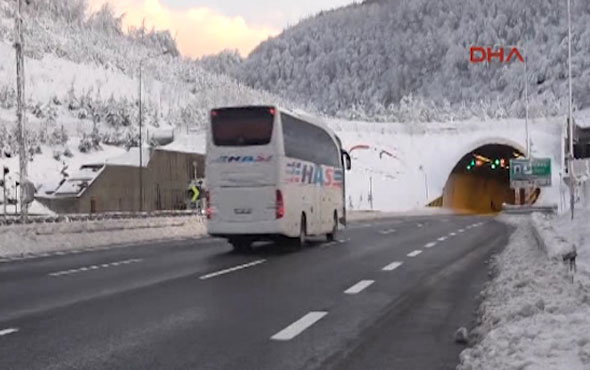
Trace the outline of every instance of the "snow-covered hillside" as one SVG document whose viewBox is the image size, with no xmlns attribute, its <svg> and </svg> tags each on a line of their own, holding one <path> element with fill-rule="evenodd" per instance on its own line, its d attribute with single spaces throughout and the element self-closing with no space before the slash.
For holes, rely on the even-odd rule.
<svg viewBox="0 0 590 370">
<path fill-rule="evenodd" d="M 179 55 L 174 41 L 168 31 L 121 30 L 121 20 L 107 5 L 94 14 L 89 14 L 85 0 L 37 0 L 25 7 L 25 58 L 27 118 L 26 130 L 30 177 L 43 192 L 60 180 L 62 171 L 66 166 L 69 172 L 76 171 L 80 164 L 99 161 L 138 145 L 139 130 L 138 87 L 139 64 L 143 59 L 143 138 L 153 138 L 155 133 L 175 131 L 175 136 L 202 129 L 208 118 L 208 111 L 215 106 L 262 103 L 290 104 L 269 94 L 257 91 L 236 82 L 230 77 L 206 72 L 194 61 Z M 0 0 L 0 164 L 10 167 L 9 190 L 18 178 L 16 127 L 16 66 L 13 46 L 14 26 L 14 1 Z"/>
<path fill-rule="evenodd" d="M 538 107 L 538 117 L 559 113 L 566 106 L 563 99 L 567 94 L 567 6 L 563 0 L 537 0 L 521 1 L 505 0 L 483 1 L 461 0 L 415 0 L 411 1 L 392 0 L 366 2 L 319 14 L 285 30 L 282 34 L 263 43 L 235 70 L 235 75 L 253 87 L 265 89 L 295 100 L 316 104 L 324 112 L 353 118 L 362 113 L 373 118 L 384 115 L 390 120 L 402 120 L 397 104 L 405 97 L 425 98 L 427 105 L 433 105 L 447 115 L 466 104 L 470 115 L 477 115 L 481 100 L 503 112 L 499 118 L 524 116 L 524 89 L 523 64 L 518 62 L 473 65 L 469 63 L 469 46 L 493 47 L 517 45 L 528 61 L 528 78 L 531 103 Z M 590 71 L 588 60 L 590 33 L 590 2 L 573 0 L 573 74 L 575 103 L 580 109 L 590 105 Z M 222 57 L 218 67 L 228 64 L 229 57 Z"/>
</svg>

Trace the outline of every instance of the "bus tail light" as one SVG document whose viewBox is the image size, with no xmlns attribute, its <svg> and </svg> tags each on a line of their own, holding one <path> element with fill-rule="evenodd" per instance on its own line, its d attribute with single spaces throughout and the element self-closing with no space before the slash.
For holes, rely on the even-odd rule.
<svg viewBox="0 0 590 370">
<path fill-rule="evenodd" d="M 280 190 L 276 190 L 276 218 L 279 219 L 283 218 L 285 214 L 284 202 L 282 193 Z"/>
</svg>

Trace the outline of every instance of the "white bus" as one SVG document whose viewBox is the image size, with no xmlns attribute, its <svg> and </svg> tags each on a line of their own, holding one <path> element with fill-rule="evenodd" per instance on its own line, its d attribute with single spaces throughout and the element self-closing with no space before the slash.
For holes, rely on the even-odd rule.
<svg viewBox="0 0 590 370">
<path fill-rule="evenodd" d="M 345 169 L 350 169 L 350 156 L 342 148 L 340 140 L 328 127 L 318 120 L 309 118 L 272 106 L 247 106 L 212 109 L 207 139 L 206 173 L 208 186 L 206 197 L 207 209 L 207 228 L 210 235 L 226 238 L 236 250 L 243 251 L 249 249 L 252 243 L 259 240 L 279 240 L 283 237 L 291 238 L 300 245 L 304 245 L 308 236 L 326 234 L 329 240 L 333 239 L 340 224 L 346 224 L 345 194 Z"/>
</svg>

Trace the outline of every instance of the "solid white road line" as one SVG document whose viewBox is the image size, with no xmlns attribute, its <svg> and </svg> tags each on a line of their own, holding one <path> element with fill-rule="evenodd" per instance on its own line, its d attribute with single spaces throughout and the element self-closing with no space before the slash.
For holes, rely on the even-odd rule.
<svg viewBox="0 0 590 370">
<path fill-rule="evenodd" d="M 279 332 L 272 336 L 270 340 L 285 341 L 291 340 L 313 325 L 328 314 L 324 311 L 318 311 L 316 312 L 310 312 L 298 320 Z"/>
<path fill-rule="evenodd" d="M 343 292 L 346 294 L 357 294 L 359 293 L 371 285 L 376 281 L 373 280 L 362 280 L 345 291 Z"/>
<path fill-rule="evenodd" d="M 427 243 L 425 246 L 425 248 L 431 248 L 435 246 L 436 246 L 437 243 L 435 242 L 429 242 L 431 243 Z"/>
<path fill-rule="evenodd" d="M 416 250 L 407 254 L 408 257 L 415 257 L 421 254 L 423 252 L 420 250 Z"/>
<path fill-rule="evenodd" d="M 19 331 L 19 329 L 15 328 L 8 328 L 10 329 L 6 329 L 0 330 L 0 336 L 4 336 L 15 333 Z"/>
<path fill-rule="evenodd" d="M 444 241 L 448 238 L 445 236 L 441 236 L 443 237 L 439 237 L 438 240 L 439 241 Z"/>
<path fill-rule="evenodd" d="M 386 266 L 381 270 L 385 271 L 392 271 L 399 267 L 404 263 L 397 261 L 395 262 L 393 262 Z"/>
<path fill-rule="evenodd" d="M 212 278 L 240 270 L 255 266 L 262 263 L 266 262 L 265 258 L 260 260 L 257 260 L 249 263 L 240 265 L 230 268 L 222 270 L 212 273 L 204 275 L 199 278 L 200 280 L 204 280 Z"/>
</svg>

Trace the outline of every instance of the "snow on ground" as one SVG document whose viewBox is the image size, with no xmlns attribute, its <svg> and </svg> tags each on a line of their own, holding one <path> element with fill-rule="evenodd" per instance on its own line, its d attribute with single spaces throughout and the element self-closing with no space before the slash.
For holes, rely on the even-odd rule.
<svg viewBox="0 0 590 370">
<path fill-rule="evenodd" d="M 573 250 L 574 245 L 578 255 L 576 260 L 580 277 L 586 275 L 590 286 L 590 209 L 576 209 L 575 217 L 573 221 L 571 219 L 571 214 L 568 212 L 558 216 L 552 216 L 537 214 L 533 215 L 533 221 L 542 235 L 549 241 L 546 245 L 548 249 L 547 253 L 550 257 L 561 258 L 563 254 L 567 253 Z"/>
<path fill-rule="evenodd" d="M 478 343 L 462 352 L 458 370 L 498 369 L 509 370 L 590 370 L 590 281 L 584 280 L 572 284 L 564 265 L 548 258 L 544 251 L 538 247 L 531 231 L 528 216 L 510 218 L 519 227 L 511 237 L 509 245 L 494 259 L 495 276 L 482 293 L 483 301 L 480 307 L 480 325 L 472 331 L 472 335 L 478 339 Z"/>
<path fill-rule="evenodd" d="M 71 250 L 76 249 L 91 249 L 104 246 L 124 246 L 125 244 L 164 239 L 168 240 L 199 237 L 205 234 L 205 224 L 201 218 L 194 216 L 170 217 L 142 219 L 94 221 L 48 224 L 22 225 L 14 225 L 0 228 L 0 257 L 18 256 Z"/>
<path fill-rule="evenodd" d="M 347 211 L 347 221 L 352 221 L 369 220 L 393 217 L 408 217 L 421 216 L 444 215 L 456 214 L 456 212 L 450 209 L 441 208 L 435 207 L 425 207 L 423 208 L 418 208 L 411 211 L 399 212 L 392 212 L 370 211 Z"/>
<path fill-rule="evenodd" d="M 102 150 L 89 153 L 80 153 L 77 148 L 79 139 L 74 137 L 70 139 L 66 147 L 70 149 L 73 157 L 67 157 L 62 154 L 58 160 L 54 158 L 54 152 L 58 149 L 47 146 L 42 146 L 42 154 L 36 155 L 33 161 L 28 163 L 28 172 L 29 178 L 35 185 L 37 189 L 37 194 L 43 194 L 47 191 L 54 191 L 63 177 L 62 170 L 70 175 L 74 175 L 80 168 L 83 164 L 94 163 L 104 163 L 107 159 L 117 157 L 126 153 L 126 149 L 114 146 L 102 145 Z M 17 156 L 10 158 L 0 158 L 0 165 L 9 167 L 10 172 L 7 177 L 7 184 L 8 198 L 14 198 L 16 192 L 15 187 L 16 182 L 19 181 L 19 161 Z M 0 204 L 3 200 L 3 195 L 0 191 Z M 3 211 L 0 206 L 0 213 Z M 63 147 L 60 151 L 65 151 Z M 9 206 L 9 208 L 14 208 L 14 206 Z M 37 209 L 38 212 L 43 209 Z"/>
</svg>

